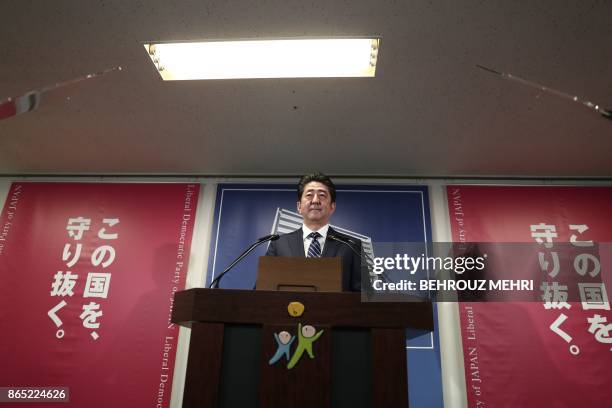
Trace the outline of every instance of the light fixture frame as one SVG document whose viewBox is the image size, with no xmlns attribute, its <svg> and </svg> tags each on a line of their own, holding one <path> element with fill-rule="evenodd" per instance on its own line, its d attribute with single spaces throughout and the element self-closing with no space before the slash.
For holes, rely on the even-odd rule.
<svg viewBox="0 0 612 408">
<path fill-rule="evenodd" d="M 293 37 L 271 38 L 223 39 L 190 40 L 188 41 L 149 41 L 141 42 L 160 76 L 165 81 L 188 80 L 215 80 L 238 79 L 277 79 L 281 78 L 285 79 L 296 78 L 336 78 L 347 77 L 351 78 L 360 77 L 375 77 L 378 60 L 378 55 L 380 51 L 380 45 L 382 37 L 378 35 L 370 36 L 351 36 L 329 37 Z M 368 40 L 372 42 L 370 49 L 370 59 L 368 67 L 363 69 L 366 65 L 362 63 L 361 72 L 343 73 L 336 72 L 323 75 L 319 73 L 310 75 L 302 73 L 301 74 L 265 75 L 256 75 L 242 74 L 235 76 L 229 75 L 226 77 L 219 75 L 211 76 L 213 77 L 191 75 L 187 77 L 182 77 L 171 72 L 166 67 L 155 51 L 158 45 L 171 44 L 222 43 L 227 42 L 236 43 L 240 42 L 293 41 L 314 41 L 329 40 Z"/>
</svg>

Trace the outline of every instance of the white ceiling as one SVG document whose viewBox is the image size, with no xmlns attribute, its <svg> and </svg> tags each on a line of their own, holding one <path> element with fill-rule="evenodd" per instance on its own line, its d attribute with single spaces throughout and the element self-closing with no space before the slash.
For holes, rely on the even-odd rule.
<svg viewBox="0 0 612 408">
<path fill-rule="evenodd" d="M 571 177 L 612 177 L 612 121 L 578 104 L 555 97 L 477 69 L 474 64 L 484 65 L 584 97 L 612 109 L 612 1 L 495 1 L 336 1 L 249 1 L 21 0 L 4 2 L 0 8 L 0 99 L 111 67 L 122 66 L 124 70 L 75 84 L 45 95 L 38 110 L 0 121 L 0 174 L 296 175 L 315 168 L 332 175 Z M 382 37 L 376 78 L 188 81 L 162 82 L 141 45 L 147 41 L 292 37 L 360 36 L 377 35 Z"/>
</svg>

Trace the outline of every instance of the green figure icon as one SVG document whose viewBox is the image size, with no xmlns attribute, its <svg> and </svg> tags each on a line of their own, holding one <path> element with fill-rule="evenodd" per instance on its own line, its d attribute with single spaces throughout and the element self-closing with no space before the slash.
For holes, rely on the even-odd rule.
<svg viewBox="0 0 612 408">
<path fill-rule="evenodd" d="M 297 363 L 301 357 L 305 350 L 312 360 L 314 356 L 312 349 L 312 344 L 320 337 L 324 330 L 322 330 L 315 334 L 316 330 L 313 326 L 309 325 L 302 326 L 300 322 L 298 325 L 298 342 L 297 347 L 292 357 L 287 366 L 287 369 L 292 369 Z"/>
</svg>

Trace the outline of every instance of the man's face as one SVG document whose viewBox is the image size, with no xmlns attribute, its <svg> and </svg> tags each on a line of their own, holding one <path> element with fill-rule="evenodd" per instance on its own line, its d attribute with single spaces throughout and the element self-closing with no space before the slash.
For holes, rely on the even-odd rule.
<svg viewBox="0 0 612 408">
<path fill-rule="evenodd" d="M 327 224 L 329 219 L 335 210 L 336 204 L 331 202 L 331 198 L 327 185 L 314 181 L 306 184 L 301 199 L 297 204 L 298 211 L 303 217 L 306 224 L 315 224 L 321 226 Z"/>
</svg>

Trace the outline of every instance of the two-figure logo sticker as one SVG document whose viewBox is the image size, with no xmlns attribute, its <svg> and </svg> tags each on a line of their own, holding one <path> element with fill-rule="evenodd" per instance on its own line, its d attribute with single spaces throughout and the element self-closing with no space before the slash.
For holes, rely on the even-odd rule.
<svg viewBox="0 0 612 408">
<path fill-rule="evenodd" d="M 274 333 L 274 338 L 277 345 L 277 349 L 274 355 L 269 361 L 269 365 L 276 364 L 284 356 L 287 361 L 287 369 L 292 369 L 298 363 L 304 352 L 306 352 L 311 359 L 315 358 L 313 351 L 313 343 L 323 334 L 324 330 L 317 331 L 312 325 L 307 325 L 303 326 L 299 322 L 297 337 L 298 339 L 297 346 L 293 354 L 291 354 L 291 346 L 296 337 L 285 330 L 278 333 Z"/>
</svg>

